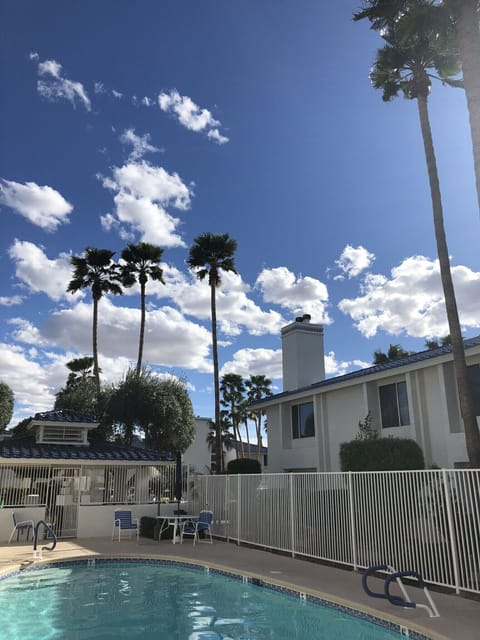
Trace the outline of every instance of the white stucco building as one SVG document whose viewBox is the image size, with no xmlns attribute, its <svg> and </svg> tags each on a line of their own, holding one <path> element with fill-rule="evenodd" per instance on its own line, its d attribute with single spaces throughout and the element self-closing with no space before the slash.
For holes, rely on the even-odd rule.
<svg viewBox="0 0 480 640">
<path fill-rule="evenodd" d="M 282 329 L 282 343 L 284 391 L 254 404 L 265 409 L 268 427 L 269 472 L 294 471 L 340 471 L 339 450 L 340 444 L 353 439 L 358 432 L 358 423 L 370 412 L 376 429 L 382 437 L 390 436 L 412 438 L 422 447 L 427 466 L 434 464 L 449 468 L 466 466 L 468 461 L 453 368 L 453 359 L 450 346 L 421 352 L 401 359 L 329 379 L 324 379 L 323 326 L 310 322 L 310 316 L 304 315 Z M 480 336 L 465 341 L 466 356 L 473 387 L 477 416 L 480 416 Z"/>
</svg>

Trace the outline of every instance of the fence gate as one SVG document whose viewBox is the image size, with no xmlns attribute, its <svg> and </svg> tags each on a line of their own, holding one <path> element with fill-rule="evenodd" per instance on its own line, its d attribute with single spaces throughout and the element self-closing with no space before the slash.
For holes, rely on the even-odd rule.
<svg viewBox="0 0 480 640">
<path fill-rule="evenodd" d="M 47 502 L 47 521 L 51 526 L 58 538 L 73 538 L 77 536 L 78 513 L 80 482 L 80 468 L 70 468 L 53 468 L 49 494 Z"/>
</svg>

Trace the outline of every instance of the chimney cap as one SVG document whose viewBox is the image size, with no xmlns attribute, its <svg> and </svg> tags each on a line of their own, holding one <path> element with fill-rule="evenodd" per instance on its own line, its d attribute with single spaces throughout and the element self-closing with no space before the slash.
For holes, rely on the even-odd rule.
<svg viewBox="0 0 480 640">
<path fill-rule="evenodd" d="M 309 314 L 304 314 L 303 317 L 303 321 L 309 323 L 311 319 L 311 315 Z"/>
<path fill-rule="evenodd" d="M 303 316 L 298 316 L 295 318 L 295 322 L 303 322 L 304 319 Z"/>
</svg>

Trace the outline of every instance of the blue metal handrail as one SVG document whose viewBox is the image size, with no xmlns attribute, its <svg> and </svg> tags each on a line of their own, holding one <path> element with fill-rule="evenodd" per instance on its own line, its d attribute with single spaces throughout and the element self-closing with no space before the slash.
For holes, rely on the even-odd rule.
<svg viewBox="0 0 480 640">
<path fill-rule="evenodd" d="M 42 525 L 49 531 L 53 539 L 52 547 L 47 546 L 43 546 L 41 550 L 46 550 L 51 551 L 55 549 L 57 542 L 57 538 L 55 533 L 49 524 L 47 524 L 44 520 L 40 520 L 35 524 L 34 537 L 33 549 L 35 552 L 37 548 L 38 534 L 39 526 Z"/>
</svg>

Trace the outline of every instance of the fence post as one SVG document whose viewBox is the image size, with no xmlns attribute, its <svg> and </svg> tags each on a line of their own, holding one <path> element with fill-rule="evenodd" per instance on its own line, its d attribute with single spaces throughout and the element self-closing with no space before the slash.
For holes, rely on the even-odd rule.
<svg viewBox="0 0 480 640">
<path fill-rule="evenodd" d="M 458 560 L 458 555 L 453 522 L 453 516 L 450 495 L 448 478 L 446 469 L 442 469 L 442 476 L 446 507 L 451 551 L 453 564 L 454 576 L 454 585 L 456 594 L 460 594 L 460 589 L 459 585 L 460 581 L 459 577 Z"/>
<path fill-rule="evenodd" d="M 240 527 L 241 499 L 241 476 L 239 473 L 237 476 L 238 480 L 237 481 L 237 545 L 240 546 Z"/>
<path fill-rule="evenodd" d="M 352 556 L 353 570 L 357 571 L 358 568 L 357 561 L 356 532 L 355 527 L 354 506 L 353 493 L 353 484 L 352 479 L 353 475 L 351 471 L 348 474 L 349 500 L 350 510 L 351 539 L 352 543 Z"/>
<path fill-rule="evenodd" d="M 290 473 L 290 511 L 291 517 L 290 515 L 291 527 L 291 553 L 292 557 L 295 557 L 295 534 L 294 511 L 294 506 L 293 483 L 293 473 Z"/>
</svg>

